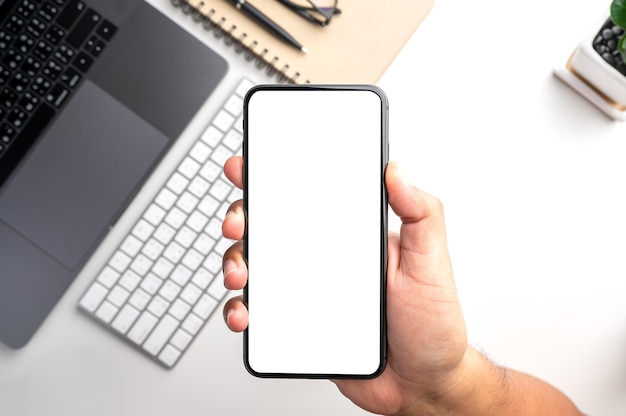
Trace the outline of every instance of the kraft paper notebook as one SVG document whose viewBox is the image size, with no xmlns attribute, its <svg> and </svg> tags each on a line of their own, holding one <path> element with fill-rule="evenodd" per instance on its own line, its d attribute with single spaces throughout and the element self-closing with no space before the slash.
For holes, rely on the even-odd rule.
<svg viewBox="0 0 626 416">
<path fill-rule="evenodd" d="M 250 0 L 252 4 L 288 32 L 308 50 L 306 54 L 280 40 L 225 0 L 175 0 L 174 3 L 200 23 L 230 44 L 248 59 L 256 61 L 258 66 L 272 73 L 276 71 L 279 80 L 294 83 L 375 83 L 411 36 L 433 6 L 434 0 L 395 0 L 391 1 L 359 0 L 339 0 L 338 4 L 341 14 L 335 15 L 329 25 L 322 27 L 306 20 L 276 0 Z"/>
</svg>

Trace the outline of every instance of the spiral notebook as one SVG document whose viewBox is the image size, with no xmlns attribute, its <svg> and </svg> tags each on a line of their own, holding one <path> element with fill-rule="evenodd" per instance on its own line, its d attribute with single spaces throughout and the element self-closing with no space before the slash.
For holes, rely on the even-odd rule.
<svg viewBox="0 0 626 416">
<path fill-rule="evenodd" d="M 276 38 L 225 0 L 174 0 L 173 2 L 206 28 L 222 38 L 249 60 L 255 60 L 257 66 L 277 75 L 279 81 L 294 83 L 375 83 L 420 24 L 432 7 L 435 0 L 396 0 L 389 2 L 369 0 L 339 0 L 338 5 L 342 14 L 335 15 L 329 25 L 322 27 L 306 20 L 276 0 L 257 0 L 250 2 L 288 32 L 308 50 L 306 54 Z"/>
</svg>

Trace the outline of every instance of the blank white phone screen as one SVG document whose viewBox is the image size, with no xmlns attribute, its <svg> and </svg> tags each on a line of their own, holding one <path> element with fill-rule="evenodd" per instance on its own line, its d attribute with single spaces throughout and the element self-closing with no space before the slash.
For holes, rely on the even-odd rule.
<svg viewBox="0 0 626 416">
<path fill-rule="evenodd" d="M 247 366 L 253 373 L 281 375 L 343 375 L 366 376 L 375 373 L 382 365 L 383 300 L 382 295 L 382 238 L 386 238 L 386 230 L 382 230 L 383 188 L 383 136 L 383 113 L 387 103 L 372 90 L 260 89 L 251 95 L 247 104 L 245 153 L 247 228 L 246 242 L 249 277 L 246 291 L 249 310 L 246 349 Z"/>
</svg>

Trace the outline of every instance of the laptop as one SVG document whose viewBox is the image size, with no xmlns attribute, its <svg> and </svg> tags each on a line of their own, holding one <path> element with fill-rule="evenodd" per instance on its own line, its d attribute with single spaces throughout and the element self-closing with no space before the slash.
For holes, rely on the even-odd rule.
<svg viewBox="0 0 626 416">
<path fill-rule="evenodd" d="M 153 169 L 227 72 L 227 62 L 143 0 L 5 0 L 0 7 L 0 341 L 12 348 L 20 348 L 27 343 L 74 279 Z"/>
</svg>

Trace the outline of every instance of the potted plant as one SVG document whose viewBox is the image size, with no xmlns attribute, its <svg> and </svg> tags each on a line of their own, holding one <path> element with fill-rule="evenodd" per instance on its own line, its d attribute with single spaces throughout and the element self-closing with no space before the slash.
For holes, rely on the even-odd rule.
<svg viewBox="0 0 626 416">
<path fill-rule="evenodd" d="M 626 120 L 626 0 L 613 0 L 606 13 L 577 47 L 570 58 L 565 68 L 556 68 L 555 74 L 612 118 L 622 121 Z"/>
</svg>

